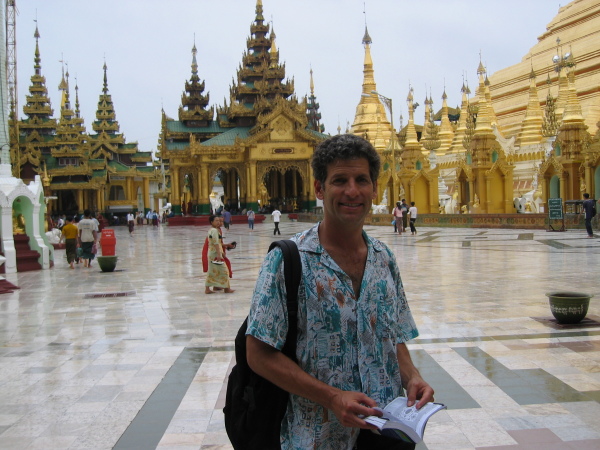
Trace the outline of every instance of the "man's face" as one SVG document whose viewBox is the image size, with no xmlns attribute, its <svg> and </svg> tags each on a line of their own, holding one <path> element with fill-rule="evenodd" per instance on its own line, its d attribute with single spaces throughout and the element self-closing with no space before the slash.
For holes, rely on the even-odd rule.
<svg viewBox="0 0 600 450">
<path fill-rule="evenodd" d="M 353 224 L 363 223 L 364 219 L 371 209 L 372 202 L 376 195 L 376 181 L 371 180 L 368 161 L 364 158 L 348 160 L 336 160 L 327 166 L 327 177 L 324 183 L 315 180 L 315 193 L 317 198 L 323 201 L 324 207 L 324 216 L 327 221 L 344 227 Z"/>
</svg>

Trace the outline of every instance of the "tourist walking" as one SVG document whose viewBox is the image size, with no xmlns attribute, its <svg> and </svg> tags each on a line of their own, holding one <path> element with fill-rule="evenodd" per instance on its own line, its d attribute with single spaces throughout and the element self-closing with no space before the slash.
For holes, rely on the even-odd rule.
<svg viewBox="0 0 600 450">
<path fill-rule="evenodd" d="M 255 219 L 255 215 L 254 211 L 250 208 L 247 212 L 246 214 L 248 219 L 248 223 L 249 229 L 253 231 L 254 227 Z"/>
<path fill-rule="evenodd" d="M 582 213 L 585 214 L 585 225 L 588 236 L 588 238 L 593 238 L 593 231 L 591 223 L 592 218 L 596 215 L 595 201 L 592 199 L 590 199 L 590 193 L 583 193 L 584 200 L 582 206 Z"/>
<path fill-rule="evenodd" d="M 127 214 L 127 218 L 128 228 L 130 235 L 133 233 L 134 229 L 135 221 L 134 215 L 131 211 Z"/>
<path fill-rule="evenodd" d="M 401 202 L 401 207 L 403 215 L 402 218 L 402 231 L 405 232 L 408 225 L 408 213 L 409 207 L 407 203 L 406 204 L 406 199 L 402 199 Z"/>
<path fill-rule="evenodd" d="M 84 212 L 84 218 L 79 222 L 78 227 L 79 244 L 82 250 L 82 258 L 84 262 L 84 267 L 91 267 L 91 263 L 95 256 L 93 249 L 97 242 L 97 236 L 98 228 L 95 221 L 91 217 L 91 212 L 87 208 Z"/>
<path fill-rule="evenodd" d="M 213 214 L 209 216 L 209 221 L 211 225 L 207 238 L 208 238 L 208 272 L 205 281 L 205 294 L 211 294 L 216 293 L 209 288 L 222 288 L 226 294 L 235 292 L 230 287 L 228 270 L 224 260 L 224 251 L 219 230 L 221 223 L 220 217 Z"/>
<path fill-rule="evenodd" d="M 271 215 L 272 215 L 274 223 L 274 230 L 273 235 L 277 234 L 281 235 L 279 228 L 281 213 L 277 208 L 275 208 Z"/>
<path fill-rule="evenodd" d="M 415 206 L 415 202 L 411 202 L 411 206 L 409 209 L 408 213 L 410 218 L 409 222 L 410 222 L 411 235 L 415 235 L 417 234 L 417 230 L 416 229 L 415 224 L 417 217 L 417 207 Z"/>
<path fill-rule="evenodd" d="M 223 222 L 225 229 L 229 230 L 230 225 L 232 216 L 228 208 L 226 208 L 222 213 Z"/>
<path fill-rule="evenodd" d="M 403 218 L 403 213 L 400 202 L 396 202 L 396 206 L 392 212 L 393 216 L 394 228 L 394 232 L 398 231 L 398 234 L 402 234 L 403 228 L 402 220 Z"/>
<path fill-rule="evenodd" d="M 63 226 L 61 232 L 61 237 L 59 243 L 64 240 L 65 244 L 65 248 L 67 261 L 71 269 L 74 269 L 74 264 L 77 258 L 76 251 L 77 253 L 77 247 L 78 227 L 73 224 L 73 217 L 69 215 L 66 219 L 66 223 Z"/>
<path fill-rule="evenodd" d="M 253 371 L 291 394 L 280 432 L 281 447 L 300 449 L 353 449 L 356 443 L 358 449 L 414 449 L 415 445 L 373 434 L 364 420 L 365 416 L 382 414 L 373 407 L 386 405 L 405 391 L 409 406 L 420 408 L 433 399 L 434 390 L 422 377 L 413 363 L 405 343 L 419 335 L 405 295 L 394 253 L 383 243 L 365 233 L 363 226 L 377 192 L 380 158 L 370 143 L 355 135 L 337 135 L 320 143 L 315 150 L 312 160 L 315 194 L 323 203 L 323 221 L 294 237 L 302 261 L 302 272 L 298 300 L 296 363 L 279 351 L 285 343 L 289 328 L 284 285 L 283 256 L 279 247 L 268 253 L 261 267 L 252 298 L 247 327 L 247 361 Z"/>
</svg>

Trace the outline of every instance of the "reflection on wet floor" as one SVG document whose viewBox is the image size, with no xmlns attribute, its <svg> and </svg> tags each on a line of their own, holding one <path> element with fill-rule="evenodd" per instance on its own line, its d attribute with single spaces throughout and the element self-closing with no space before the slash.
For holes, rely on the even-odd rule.
<svg viewBox="0 0 600 450">
<path fill-rule="evenodd" d="M 230 448 L 224 429 L 222 411 L 226 378 L 233 361 L 233 338 L 246 314 L 260 263 L 273 237 L 271 223 L 257 224 L 253 233 L 240 223 L 225 232 L 225 242 L 235 240 L 238 248 L 229 252 L 234 271 L 233 294 L 204 295 L 200 251 L 208 227 L 137 227 L 131 237 L 124 227 L 116 227 L 118 272 L 104 274 L 96 268 L 69 270 L 62 250 L 55 253 L 55 266 L 50 270 L 7 275 L 7 279 L 22 289 L 0 295 L 0 449 L 30 448 L 93 449 L 130 448 L 189 449 Z M 421 335 L 409 344 L 417 365 L 436 390 L 436 399 L 448 405 L 448 410 L 435 415 L 429 422 L 422 449 L 600 448 L 600 319 L 598 272 L 600 265 L 600 239 L 586 239 L 583 230 L 549 234 L 544 231 L 420 228 L 418 236 L 396 235 L 391 227 L 367 227 L 366 231 L 389 245 L 397 256 L 407 296 Z M 595 294 L 585 323 L 560 327 L 552 320 L 545 293 L 554 290 L 576 290 Z M 281 222 L 282 239 L 306 228 L 309 224 Z"/>
</svg>

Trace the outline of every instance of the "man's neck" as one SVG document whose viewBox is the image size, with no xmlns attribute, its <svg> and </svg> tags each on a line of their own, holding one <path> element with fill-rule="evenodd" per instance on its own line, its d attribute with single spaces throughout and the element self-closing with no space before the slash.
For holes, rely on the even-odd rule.
<svg viewBox="0 0 600 450">
<path fill-rule="evenodd" d="M 339 228 L 328 226 L 327 220 L 323 220 L 319 226 L 318 233 L 319 231 L 319 241 L 325 248 L 329 247 L 355 249 L 364 244 L 362 224 L 340 230 Z"/>
</svg>

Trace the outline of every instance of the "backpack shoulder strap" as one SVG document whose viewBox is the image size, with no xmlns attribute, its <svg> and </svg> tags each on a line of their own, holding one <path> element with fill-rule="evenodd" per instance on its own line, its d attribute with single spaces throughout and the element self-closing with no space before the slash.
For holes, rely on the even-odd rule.
<svg viewBox="0 0 600 450">
<path fill-rule="evenodd" d="M 281 248 L 283 254 L 285 285 L 286 285 L 288 318 L 288 333 L 285 344 L 282 350 L 282 352 L 296 362 L 297 321 L 298 305 L 298 293 L 302 272 L 302 265 L 299 251 L 295 242 L 288 240 L 280 240 L 272 243 L 269 249 L 269 251 L 276 247 Z"/>
</svg>

